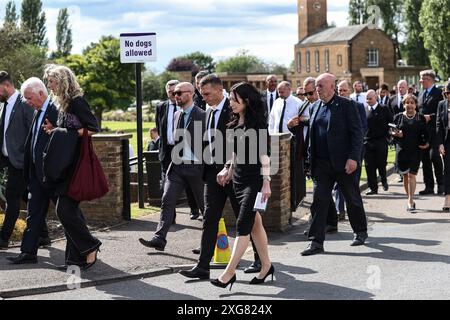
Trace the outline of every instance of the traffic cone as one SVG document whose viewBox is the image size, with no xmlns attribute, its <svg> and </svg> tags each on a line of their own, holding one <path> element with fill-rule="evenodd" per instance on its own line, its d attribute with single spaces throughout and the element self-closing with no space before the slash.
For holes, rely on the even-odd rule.
<svg viewBox="0 0 450 320">
<path fill-rule="evenodd" d="M 226 267 L 230 260 L 231 255 L 231 251 L 229 245 L 227 233 L 224 218 L 221 218 L 219 222 L 219 226 L 215 250 L 214 255 L 213 263 L 211 263 L 211 267 Z"/>
</svg>

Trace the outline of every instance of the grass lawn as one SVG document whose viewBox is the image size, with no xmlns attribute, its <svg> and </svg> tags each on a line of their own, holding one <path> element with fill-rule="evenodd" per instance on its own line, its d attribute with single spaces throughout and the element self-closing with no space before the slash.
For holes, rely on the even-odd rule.
<svg viewBox="0 0 450 320">
<path fill-rule="evenodd" d="M 111 130 L 108 132 L 114 133 L 118 130 L 122 130 L 126 133 L 130 133 L 134 136 L 130 140 L 130 144 L 133 148 L 135 156 L 137 156 L 137 126 L 136 122 L 114 121 L 102 121 L 102 126 L 103 130 L 107 129 Z M 150 139 L 149 132 L 150 129 L 157 126 L 154 122 L 143 122 L 143 147 L 145 152 L 148 143 Z"/>
</svg>

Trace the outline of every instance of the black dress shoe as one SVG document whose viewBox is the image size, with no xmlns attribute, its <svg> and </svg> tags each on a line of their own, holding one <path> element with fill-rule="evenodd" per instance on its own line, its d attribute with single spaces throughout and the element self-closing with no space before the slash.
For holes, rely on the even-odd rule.
<svg viewBox="0 0 450 320">
<path fill-rule="evenodd" d="M 201 250 L 201 247 L 196 248 L 192 249 L 192 253 L 196 254 L 200 254 Z"/>
<path fill-rule="evenodd" d="M 301 253 L 302 256 L 307 256 L 323 253 L 324 251 L 323 245 L 321 245 L 318 243 L 313 241 L 308 245 L 307 249 L 302 252 Z"/>
<path fill-rule="evenodd" d="M 139 242 L 145 246 L 148 247 L 153 248 L 159 251 L 164 251 L 166 243 L 162 240 L 158 238 L 155 237 L 148 241 L 142 238 L 139 238 Z"/>
<path fill-rule="evenodd" d="M 388 191 L 389 190 L 389 186 L 387 182 L 388 181 L 383 181 L 385 182 L 382 182 L 383 189 L 384 191 Z"/>
<path fill-rule="evenodd" d="M 434 194 L 434 190 L 432 189 L 427 189 L 427 188 L 419 192 L 419 195 L 432 195 Z"/>
<path fill-rule="evenodd" d="M 351 246 L 359 246 L 364 245 L 365 241 L 368 237 L 368 236 L 367 232 L 359 232 L 355 234 L 353 241 L 351 244 Z"/>
<path fill-rule="evenodd" d="M 197 220 L 195 219 L 199 218 L 200 214 L 200 212 L 198 211 L 191 211 L 190 218 L 192 220 Z"/>
<path fill-rule="evenodd" d="M 38 262 L 37 260 L 37 256 L 26 253 L 20 253 L 18 256 L 14 257 L 7 257 L 7 258 L 11 263 L 12 264 L 34 264 Z"/>
<path fill-rule="evenodd" d="M 345 221 L 345 217 L 346 213 L 345 211 L 341 211 L 340 213 L 339 211 L 338 217 L 338 221 Z"/>
<path fill-rule="evenodd" d="M 9 241 L 6 241 L 0 238 L 0 250 L 5 250 L 9 248 Z"/>
<path fill-rule="evenodd" d="M 440 195 L 445 195 L 445 186 L 440 185 L 441 186 L 438 186 L 437 194 L 438 193 Z"/>
<path fill-rule="evenodd" d="M 197 266 L 196 266 L 189 270 L 182 270 L 178 273 L 188 278 L 208 279 L 210 278 L 210 271 L 199 267 Z"/>
<path fill-rule="evenodd" d="M 44 238 L 40 237 L 39 240 L 38 247 L 43 247 L 52 245 L 51 244 L 51 239 L 48 237 Z"/>
<path fill-rule="evenodd" d="M 251 284 L 259 284 L 264 283 L 266 278 L 270 275 L 272 276 L 271 279 L 273 283 L 274 269 L 273 265 L 272 264 L 269 270 L 264 277 L 260 279 L 260 278 L 255 277 L 248 283 Z"/>
<path fill-rule="evenodd" d="M 371 190 L 367 192 L 366 191 L 365 195 L 376 195 L 379 193 L 376 191 Z"/>
<path fill-rule="evenodd" d="M 334 234 L 338 232 L 338 228 L 337 226 L 327 225 L 326 228 L 326 233 L 329 234 Z"/>
<path fill-rule="evenodd" d="M 261 263 L 259 262 L 253 262 L 250 266 L 244 269 L 244 273 L 259 273 L 261 270 Z"/>
<path fill-rule="evenodd" d="M 213 285 L 218 287 L 225 288 L 229 285 L 230 285 L 229 291 L 230 289 L 230 292 L 233 285 L 236 280 L 236 275 L 233 275 L 233 276 L 228 282 L 224 283 L 217 279 L 210 281 Z"/>
</svg>

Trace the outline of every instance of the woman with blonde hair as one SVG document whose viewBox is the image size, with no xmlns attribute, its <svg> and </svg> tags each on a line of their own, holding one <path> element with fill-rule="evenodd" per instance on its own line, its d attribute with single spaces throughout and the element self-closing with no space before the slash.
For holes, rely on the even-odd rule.
<svg viewBox="0 0 450 320">
<path fill-rule="evenodd" d="M 82 91 L 72 70 L 64 66 L 55 65 L 51 65 L 45 68 L 44 78 L 46 78 L 48 88 L 52 91 L 54 99 L 59 108 L 59 114 L 57 124 L 58 127 L 77 131 L 79 137 L 76 150 L 76 154 L 72 163 L 70 172 L 63 183 L 57 185 L 56 190 L 57 201 L 56 208 L 56 213 L 64 229 L 67 241 L 65 257 L 65 268 L 69 265 L 77 265 L 85 270 L 93 266 L 97 259 L 97 255 L 101 242 L 96 238 L 92 236 L 86 224 L 85 219 L 79 205 L 80 203 L 67 195 L 68 188 L 73 175 L 80 155 L 81 139 L 84 129 L 88 129 L 88 134 L 91 135 L 99 131 L 97 120 L 93 114 L 87 101 L 84 99 Z M 50 134 L 53 127 L 47 120 L 44 125 L 44 130 Z"/>
</svg>

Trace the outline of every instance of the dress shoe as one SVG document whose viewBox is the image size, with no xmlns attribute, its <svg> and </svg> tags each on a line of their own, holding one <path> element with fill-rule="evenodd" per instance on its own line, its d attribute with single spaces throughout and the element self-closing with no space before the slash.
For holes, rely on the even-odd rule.
<svg viewBox="0 0 450 320">
<path fill-rule="evenodd" d="M 427 189 L 427 188 L 419 192 L 419 195 L 432 195 L 434 194 L 434 190 L 432 189 Z"/>
<path fill-rule="evenodd" d="M 270 275 L 272 276 L 272 278 L 271 280 L 273 281 L 274 272 L 274 268 L 272 264 L 269 270 L 266 274 L 262 279 L 255 277 L 248 283 L 251 284 L 257 284 L 264 283 L 266 278 Z"/>
<path fill-rule="evenodd" d="M 81 266 L 81 270 L 87 270 L 93 266 L 97 261 L 97 255 L 100 251 L 99 247 L 97 250 L 96 248 L 95 255 L 95 259 L 91 262 L 87 262 Z"/>
<path fill-rule="evenodd" d="M 0 250 L 4 250 L 8 249 L 9 245 L 9 241 L 6 241 L 0 238 Z"/>
<path fill-rule="evenodd" d="M 369 190 L 369 191 L 364 194 L 369 196 L 372 195 L 377 195 L 378 193 L 378 192 L 373 190 Z"/>
<path fill-rule="evenodd" d="M 201 247 L 197 247 L 197 248 L 192 249 L 192 253 L 196 254 L 200 254 L 201 250 Z"/>
<path fill-rule="evenodd" d="M 153 248 L 159 251 L 164 251 L 166 243 L 166 242 L 158 238 L 155 237 L 148 241 L 142 238 L 139 238 L 139 242 L 145 246 L 148 247 Z"/>
<path fill-rule="evenodd" d="M 7 257 L 7 258 L 11 263 L 12 264 L 34 264 L 38 262 L 37 260 L 37 256 L 26 253 L 20 253 L 18 256 L 14 257 Z"/>
<path fill-rule="evenodd" d="M 39 240 L 38 247 L 43 247 L 52 245 L 51 244 L 51 239 L 48 237 L 45 238 L 39 237 Z"/>
<path fill-rule="evenodd" d="M 189 270 L 182 270 L 178 273 L 188 278 L 208 279 L 210 278 L 210 271 L 199 267 L 197 266 L 196 266 Z"/>
<path fill-rule="evenodd" d="M 323 245 L 320 244 L 316 242 L 312 241 L 308 246 L 307 249 L 302 252 L 301 253 L 302 256 L 307 256 L 323 253 L 324 251 Z"/>
<path fill-rule="evenodd" d="M 192 220 L 196 220 L 198 217 L 199 219 L 200 213 L 197 209 L 197 211 L 191 211 L 190 218 Z"/>
<path fill-rule="evenodd" d="M 212 280 L 211 283 L 212 284 L 215 286 L 223 288 L 226 288 L 229 284 L 230 286 L 230 290 L 229 288 L 230 292 L 233 285 L 236 280 L 236 275 L 233 275 L 233 276 L 228 282 L 224 283 L 222 282 L 218 279 Z"/>
<path fill-rule="evenodd" d="M 441 185 L 439 185 L 437 190 L 437 194 L 442 195 L 446 194 L 445 193 L 445 186 Z"/>
<path fill-rule="evenodd" d="M 338 228 L 337 226 L 327 225 L 326 228 L 326 233 L 329 234 L 334 234 L 338 232 Z"/>
<path fill-rule="evenodd" d="M 338 216 L 338 220 L 340 221 L 344 221 L 345 219 L 346 212 L 344 211 L 340 211 L 342 212 L 339 212 Z"/>
<path fill-rule="evenodd" d="M 253 262 L 250 266 L 244 269 L 244 273 L 257 273 L 261 271 L 261 263 L 259 262 Z"/>
<path fill-rule="evenodd" d="M 389 190 L 389 186 L 387 182 L 388 181 L 383 181 L 385 182 L 382 182 L 383 189 L 384 191 L 388 191 Z"/>
<path fill-rule="evenodd" d="M 364 245 L 365 241 L 368 237 L 368 236 L 367 232 L 359 232 L 354 235 L 353 243 L 352 241 L 351 246 L 359 246 Z"/>
</svg>

